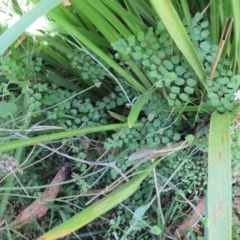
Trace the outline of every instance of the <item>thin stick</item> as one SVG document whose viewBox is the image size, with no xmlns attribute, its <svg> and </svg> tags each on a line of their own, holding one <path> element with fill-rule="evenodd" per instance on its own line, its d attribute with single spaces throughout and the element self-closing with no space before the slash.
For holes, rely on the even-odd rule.
<svg viewBox="0 0 240 240">
<path fill-rule="evenodd" d="M 130 155 L 130 160 L 128 161 L 140 159 L 144 156 L 146 156 L 131 168 L 127 171 L 125 173 L 126 176 L 134 170 L 143 163 L 148 160 L 156 158 L 169 154 L 174 151 L 178 151 L 178 150 L 186 148 L 190 146 L 190 144 L 189 144 L 184 141 L 176 144 L 171 147 L 172 148 L 165 147 L 159 150 L 150 150 L 152 151 L 146 150 L 148 154 L 147 155 L 143 154 L 143 152 Z M 103 190 L 88 201 L 85 205 L 88 205 L 102 194 L 107 193 L 105 192 L 107 191 Z M 121 180 L 123 179 L 120 177 L 108 186 L 107 187 L 106 189 L 110 189 Z M 132 155 L 132 159 L 131 158 Z"/>
<path fill-rule="evenodd" d="M 150 159 L 162 156 L 169 153 L 183 149 L 184 149 L 190 146 L 190 144 L 185 141 L 179 143 L 172 145 L 174 146 L 169 147 L 165 147 L 155 150 L 157 149 L 147 149 L 143 151 L 138 153 L 134 153 L 130 155 L 128 161 L 138 160 L 139 159 L 146 158 Z"/>
<path fill-rule="evenodd" d="M 154 167 L 153 171 L 153 175 L 155 187 L 156 195 L 157 199 L 157 203 L 159 211 L 159 213 L 158 213 L 160 216 L 162 221 L 162 225 L 165 226 L 165 221 L 162 209 L 160 197 L 160 194 L 158 186 L 158 182 L 157 177 L 156 170 Z M 152 161 L 153 164 L 154 160 L 154 158 Z"/>
<path fill-rule="evenodd" d="M 97 162 L 93 162 L 85 160 L 72 157 L 67 154 L 62 153 L 43 144 L 39 143 L 37 145 L 47 149 L 64 157 L 68 159 L 69 159 L 86 164 L 92 166 L 103 166 L 112 168 L 116 170 L 121 176 L 123 178 L 127 181 L 128 181 L 128 179 L 124 173 L 117 167 L 115 162 L 106 163 L 100 162 L 102 163 Z M 17 132 L 13 135 L 27 139 L 29 138 Z"/>
<path fill-rule="evenodd" d="M 213 60 L 211 71 L 209 75 L 209 79 L 212 79 L 214 74 L 222 52 L 224 46 L 228 35 L 232 25 L 233 19 L 232 17 L 228 17 L 226 20 L 226 21 L 219 44 L 218 48 L 214 61 Z"/>
<path fill-rule="evenodd" d="M 126 176 L 134 170 L 144 162 L 147 160 L 149 160 L 149 158 L 145 158 L 143 159 L 135 165 L 132 168 L 125 172 L 125 176 Z M 109 191 L 110 190 L 105 191 L 107 190 L 104 190 L 102 191 L 89 200 L 86 204 L 85 202 L 85 205 L 88 205 L 97 198 L 101 195 Z M 117 187 L 113 185 L 117 184 L 121 179 L 122 181 L 122 177 L 120 177 L 108 186 L 107 187 L 106 189 L 110 189 L 114 186 L 115 187 Z"/>
</svg>

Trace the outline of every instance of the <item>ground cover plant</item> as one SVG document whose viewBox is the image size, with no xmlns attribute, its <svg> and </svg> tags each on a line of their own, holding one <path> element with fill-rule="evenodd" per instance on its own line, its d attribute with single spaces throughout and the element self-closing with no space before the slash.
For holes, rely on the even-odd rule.
<svg viewBox="0 0 240 240">
<path fill-rule="evenodd" d="M 222 1 L 219 6 L 216 1 L 198 1 L 194 3 L 186 1 L 113 1 L 64 1 L 65 5 L 56 0 L 50 2 L 34 0 L 30 2 L 15 1 L 11 6 L 3 1 L 1 8 L 2 33 L 0 37 L 1 47 L 1 102 L 0 107 L 1 135 L 0 152 L 1 188 L 0 217 L 2 221 L 1 239 L 56 239 L 62 237 L 66 239 L 195 239 L 238 239 L 237 210 L 232 219 L 232 182 L 236 183 L 233 189 L 234 205 L 237 209 L 238 192 L 237 184 L 239 163 L 238 148 L 239 136 L 238 129 L 239 87 L 240 83 L 238 54 L 239 44 L 238 3 Z M 16 14 L 24 15 L 15 25 L 11 25 Z M 188 226 L 184 223 L 189 215 L 195 218 Z M 30 27 L 31 23 L 44 14 L 48 14 Z M 204 209 L 196 208 L 204 201 Z"/>
</svg>

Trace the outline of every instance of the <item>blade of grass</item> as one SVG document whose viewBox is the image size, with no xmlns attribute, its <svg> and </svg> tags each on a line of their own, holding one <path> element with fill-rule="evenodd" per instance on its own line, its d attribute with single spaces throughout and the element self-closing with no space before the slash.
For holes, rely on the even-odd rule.
<svg viewBox="0 0 240 240">
<path fill-rule="evenodd" d="M 128 27 L 131 31 L 131 35 L 134 34 L 136 36 L 139 32 L 140 31 L 147 31 L 148 27 L 141 21 L 137 18 L 130 12 L 129 12 L 125 9 L 122 6 L 119 2 L 115 1 L 102 0 L 105 4 L 110 9 L 114 12 L 116 16 L 118 16 L 123 20 L 121 21 L 125 22 Z M 130 36 L 130 35 L 123 35 L 126 39 Z M 121 31 L 121 28 L 117 27 L 118 31 Z"/>
<path fill-rule="evenodd" d="M 184 15 L 188 22 L 190 22 L 191 18 L 192 18 L 191 15 L 189 7 L 187 0 L 181 0 L 181 4 L 183 11 Z"/>
<path fill-rule="evenodd" d="M 211 36 L 213 40 L 216 44 L 218 44 L 220 36 L 220 32 L 219 34 L 220 28 L 220 23 L 219 6 L 219 0 L 213 0 L 212 2 L 211 0 L 210 11 L 210 17 L 211 21 L 210 22 L 211 32 Z"/>
<path fill-rule="evenodd" d="M 174 0 L 173 5 L 177 13 L 181 20 L 182 19 L 184 18 L 184 14 L 183 9 L 179 1 L 175 1 Z"/>
<path fill-rule="evenodd" d="M 92 2 L 94 1 L 88 1 L 90 5 L 88 6 L 93 9 L 95 8 L 104 18 L 104 20 L 106 19 L 114 28 L 114 29 L 118 31 L 118 33 L 122 35 L 123 37 L 127 39 L 128 37 L 132 35 L 132 33 L 118 18 L 114 12 L 110 10 L 107 6 L 100 1 Z M 123 16 L 120 15 L 123 19 L 126 18 L 123 14 Z M 118 37 L 113 41 L 119 40 L 119 37 Z M 93 18 L 88 18 L 92 21 L 93 21 Z M 118 8 L 121 8 L 121 5 L 119 5 Z M 101 24 L 96 24 L 100 27 Z M 78 3 L 78 0 L 74 0 L 72 1 L 77 1 Z M 108 28 L 107 30 L 109 31 Z M 83 2 L 85 2 L 84 0 Z M 125 10 L 124 8 L 123 10 Z M 111 40 L 110 42 L 112 42 Z M 94 17 L 95 19 L 95 16 Z"/>
<path fill-rule="evenodd" d="M 221 114 L 214 112 L 211 117 L 210 123 L 209 142 L 208 172 L 207 206 L 207 216 L 208 220 L 207 235 L 207 239 L 212 240 L 221 240 L 232 239 L 231 233 L 232 229 L 232 190 L 231 162 L 230 125 L 230 116 L 229 112 Z"/>
<path fill-rule="evenodd" d="M 229 16 L 232 16 L 234 20 L 233 25 L 233 29 L 234 35 L 233 33 L 233 38 L 230 55 L 233 62 L 232 66 L 232 70 L 235 72 L 239 73 L 240 69 L 239 59 L 240 47 L 240 22 L 239 18 L 240 10 L 240 5 L 239 1 L 230 1 L 230 11 Z M 224 2 L 227 4 L 229 3 Z"/>
<path fill-rule="evenodd" d="M 150 23 L 148 24 L 154 28 L 158 27 L 157 26 L 157 22 L 154 18 L 153 15 L 150 15 L 147 10 L 147 9 L 141 6 L 139 2 L 134 2 L 135 7 L 144 20 L 145 23 Z"/>
<path fill-rule="evenodd" d="M 65 87 L 63 88 L 69 89 L 73 91 L 80 92 L 84 90 L 82 89 L 78 86 L 71 82 L 66 80 L 66 79 L 56 74 L 49 72 L 48 71 L 47 76 L 46 76 L 42 74 L 38 73 L 36 75 L 38 78 L 45 79 L 50 82 L 58 84 L 60 86 Z"/>
<path fill-rule="evenodd" d="M 172 1 L 160 0 L 150 0 L 150 1 L 158 14 L 175 43 L 187 60 L 192 67 L 198 77 L 199 81 L 207 88 L 205 82 L 206 77 L 203 66 L 198 57 L 195 49 L 189 38 L 185 29 L 182 24 L 180 19 L 171 2 Z"/>
<path fill-rule="evenodd" d="M 113 208 L 133 194 L 139 187 L 141 183 L 147 176 L 157 165 L 160 161 L 157 161 L 149 167 L 143 172 L 138 175 L 110 194 L 102 199 L 98 201 L 86 209 L 71 218 L 48 232 L 41 236 L 38 240 L 51 240 L 60 238 L 65 236 L 73 232 L 91 222 Z"/>
<path fill-rule="evenodd" d="M 116 42 L 124 37 L 126 39 L 133 34 L 112 12 L 112 11 L 99 1 L 95 2 L 89 1 L 82 1 L 80 6 L 78 0 L 72 0 L 72 3 L 79 15 L 84 14 L 87 16 L 90 21 L 94 23 L 97 28 L 107 40 L 111 43 Z M 142 71 L 137 65 L 130 57 L 130 56 L 119 53 L 128 63 L 132 70 L 138 78 L 144 85 L 148 89 L 152 87 L 145 75 Z M 134 23 L 134 21 L 129 20 L 125 15 L 121 14 L 117 11 L 122 6 L 117 6 L 118 8 L 114 10 L 119 14 L 120 17 L 131 25 L 133 24 L 135 25 L 131 28 L 136 29 L 140 29 L 139 25 Z M 117 3 L 109 5 L 112 7 Z M 112 2 L 108 2 L 108 4 Z"/>
<path fill-rule="evenodd" d="M 82 129 L 74 130 L 70 130 L 63 132 L 46 135 L 35 137 L 29 138 L 31 139 L 18 140 L 6 143 L 1 143 L 0 146 L 0 152 L 7 152 L 7 151 L 23 147 L 29 146 L 40 143 L 49 142 L 55 140 L 63 139 L 66 138 L 78 135 L 84 135 L 84 134 L 100 132 L 115 130 L 128 127 L 127 123 L 123 123 L 119 124 L 112 124 L 94 127 Z M 138 128 L 143 127 L 143 123 L 136 123 L 132 126 Z"/>
<path fill-rule="evenodd" d="M 111 58 L 105 53 L 99 47 L 94 44 L 87 38 L 74 27 L 65 19 L 60 16 L 56 10 L 57 9 L 53 9 L 48 15 L 62 26 L 72 35 L 85 46 L 93 52 L 98 56 L 117 72 L 124 78 L 133 86 L 140 92 L 142 93 L 146 92 L 146 89 L 132 76 L 128 73 L 121 67 Z M 38 2 L 38 0 L 32 0 L 34 3 Z M 136 74 L 138 73 L 135 70 Z"/>
<path fill-rule="evenodd" d="M 127 122 L 127 118 L 119 114 L 112 111 L 108 111 L 109 114 L 114 118 L 120 121 L 121 122 L 126 123 Z"/>
<path fill-rule="evenodd" d="M 155 89 L 153 88 L 146 93 L 140 97 L 139 98 L 133 106 L 129 114 L 127 121 L 129 128 L 133 128 L 132 127 L 137 120 L 140 113 L 143 107 L 149 99 L 153 93 Z"/>
<path fill-rule="evenodd" d="M 143 24 L 142 20 L 139 13 L 135 7 L 134 5 L 134 1 L 132 0 L 124 0 L 124 4 L 125 4 L 128 10 L 131 14 L 139 19 L 142 23 Z"/>
<path fill-rule="evenodd" d="M 54 0 L 50 1 L 46 0 L 42 0 L 41 2 L 37 4 L 34 8 L 25 14 L 11 27 L 4 32 L 0 37 L 0 43 L 1 41 L 0 50 L 0 55 L 4 53 L 7 48 L 27 29 L 30 25 L 34 23 L 37 19 L 45 14 L 60 3 L 61 3 L 62 0 Z"/>
<path fill-rule="evenodd" d="M 67 8 L 62 4 L 61 4 L 56 8 L 54 9 L 57 9 L 59 11 L 59 15 L 65 18 L 67 18 L 65 19 L 74 25 L 72 26 L 84 28 L 85 27 L 85 23 L 80 20 L 76 15 L 72 14 L 71 15 L 71 10 Z M 95 26 L 92 26 L 92 30 L 96 32 L 97 30 L 93 27 Z"/>
<path fill-rule="evenodd" d="M 106 39 L 101 36 L 97 33 L 91 32 L 86 29 L 77 27 L 74 27 L 83 34 L 91 41 L 95 44 L 105 47 L 109 47 L 110 45 Z M 40 30 L 55 32 L 57 32 L 63 34 L 67 34 L 68 32 L 59 24 L 55 22 L 50 21 L 46 21 L 46 25 L 39 26 L 35 27 Z M 37 38 L 46 39 L 46 42 L 51 41 L 50 39 L 53 38 L 41 32 L 37 32 L 36 34 Z M 54 41 L 56 37 L 55 35 L 54 39 Z"/>
</svg>

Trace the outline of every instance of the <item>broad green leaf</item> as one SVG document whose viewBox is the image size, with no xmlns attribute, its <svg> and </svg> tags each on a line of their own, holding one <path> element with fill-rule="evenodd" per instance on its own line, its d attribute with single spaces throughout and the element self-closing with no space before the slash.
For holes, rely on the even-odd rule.
<svg viewBox="0 0 240 240">
<path fill-rule="evenodd" d="M 111 111 L 108 111 L 109 114 L 114 118 L 124 123 L 128 122 L 127 121 L 127 118 L 121 115 Z"/>
<path fill-rule="evenodd" d="M 170 35 L 176 44 L 187 60 L 194 70 L 199 79 L 201 83 L 205 86 L 205 74 L 203 66 L 197 55 L 196 51 L 188 36 L 186 31 L 178 15 L 171 2 L 172 1 L 166 0 L 150 0 L 150 1 L 163 22 Z"/>
<path fill-rule="evenodd" d="M 143 107 L 147 102 L 152 94 L 153 94 L 154 90 L 155 89 L 152 89 L 150 90 L 146 93 L 141 96 L 136 102 L 133 106 L 129 114 L 128 119 L 128 124 L 129 128 L 132 128 L 133 124 L 137 121 L 139 115 Z"/>
<path fill-rule="evenodd" d="M 65 236 L 73 232 L 91 222 L 113 208 L 133 194 L 139 187 L 141 183 L 147 176 L 157 165 L 159 161 L 157 161 L 149 167 L 145 171 L 138 175 L 110 194 L 79 213 L 63 223 L 41 236 L 38 240 L 51 240 L 60 238 Z"/>
<path fill-rule="evenodd" d="M 4 32 L 0 37 L 0 43 L 1 41 L 0 48 L 0 55 L 4 53 L 7 48 L 22 34 L 25 30 L 39 18 L 45 14 L 60 3 L 63 1 L 61 0 L 50 0 L 52 1 L 46 0 L 42 0 L 41 2 L 37 4 L 34 8 L 25 14 L 11 27 Z"/>
<path fill-rule="evenodd" d="M 5 102 L 7 101 L 3 101 L 1 102 L 0 103 L 0 118 L 4 118 L 3 119 L 9 116 L 10 115 L 12 115 L 17 112 L 17 107 L 15 103 Z"/>
<path fill-rule="evenodd" d="M 209 142 L 208 172 L 207 206 L 207 216 L 208 220 L 207 229 L 207 239 L 212 240 L 223 240 L 232 239 L 231 233 L 232 229 L 232 186 L 231 165 L 230 122 L 230 115 L 228 111 L 223 114 L 219 114 L 218 112 L 214 112 L 211 117 L 210 123 Z"/>
</svg>

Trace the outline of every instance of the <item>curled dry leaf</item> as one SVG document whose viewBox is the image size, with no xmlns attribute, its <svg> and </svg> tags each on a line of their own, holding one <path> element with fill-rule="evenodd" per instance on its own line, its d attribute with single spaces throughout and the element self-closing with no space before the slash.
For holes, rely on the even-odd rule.
<svg viewBox="0 0 240 240">
<path fill-rule="evenodd" d="M 193 209 L 190 213 L 190 216 L 186 218 L 176 230 L 174 234 L 175 237 L 184 236 L 188 233 L 189 229 L 192 229 L 200 219 L 205 212 L 205 197 L 198 202 L 198 203 L 196 207 L 197 211 Z"/>
<path fill-rule="evenodd" d="M 22 228 L 24 226 L 29 223 L 34 219 L 39 219 L 46 213 L 48 209 L 45 205 L 53 202 L 57 195 L 60 189 L 61 185 L 56 185 L 58 186 L 54 186 L 46 188 L 42 195 L 40 199 L 36 199 L 33 203 L 26 208 L 16 217 L 14 221 L 10 224 L 11 228 L 18 229 Z M 64 181 L 66 177 L 67 173 L 66 169 L 64 167 L 59 170 L 59 171 L 50 184 L 55 184 Z"/>
</svg>

